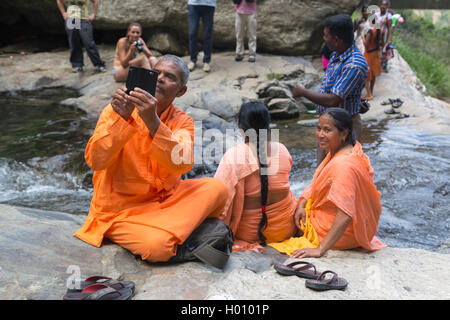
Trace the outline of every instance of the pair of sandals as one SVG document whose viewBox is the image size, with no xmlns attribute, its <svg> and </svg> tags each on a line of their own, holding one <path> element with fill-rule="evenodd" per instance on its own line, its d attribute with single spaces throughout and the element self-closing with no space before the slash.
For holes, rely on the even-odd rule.
<svg viewBox="0 0 450 320">
<path fill-rule="evenodd" d="M 381 102 L 381 105 L 392 105 L 393 108 L 399 108 L 403 103 L 404 102 L 400 99 L 399 98 L 395 99 L 391 99 L 389 98 L 388 100 Z"/>
<path fill-rule="evenodd" d="M 80 282 L 79 288 L 69 288 L 63 298 L 65 300 L 129 300 L 133 296 L 135 288 L 134 282 L 130 281 L 120 281 L 104 276 L 92 276 Z"/>
<path fill-rule="evenodd" d="M 274 268 L 279 274 L 288 276 L 295 275 L 299 277 L 309 279 L 305 281 L 305 286 L 311 289 L 319 291 L 332 290 L 345 290 L 348 284 L 348 283 L 344 278 L 340 278 L 335 272 L 329 270 L 322 272 L 318 272 L 313 264 L 303 261 L 296 261 L 286 265 L 282 264 L 274 264 Z M 326 276 L 328 274 L 332 274 L 333 276 L 327 279 Z"/>
</svg>

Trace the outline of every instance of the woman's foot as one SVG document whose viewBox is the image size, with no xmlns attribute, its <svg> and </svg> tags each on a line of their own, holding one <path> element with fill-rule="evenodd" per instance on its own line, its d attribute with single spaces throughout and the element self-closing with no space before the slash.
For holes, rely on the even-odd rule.
<svg viewBox="0 0 450 320">
<path fill-rule="evenodd" d="M 365 99 L 369 101 L 373 100 L 373 96 L 371 95 L 365 95 L 367 96 L 363 96 L 362 99 Z"/>
</svg>

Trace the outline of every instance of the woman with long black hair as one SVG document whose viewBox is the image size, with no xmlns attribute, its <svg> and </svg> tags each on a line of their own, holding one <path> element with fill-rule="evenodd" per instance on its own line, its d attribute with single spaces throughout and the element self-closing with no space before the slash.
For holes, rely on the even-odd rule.
<svg viewBox="0 0 450 320">
<path fill-rule="evenodd" d="M 268 140 L 270 120 L 270 115 L 266 106 L 260 102 L 247 102 L 242 105 L 238 117 L 238 126 L 244 136 L 245 142 L 229 149 L 222 159 L 216 172 L 215 177 L 224 181 L 228 185 L 229 197 L 222 215 L 223 220 L 229 224 L 235 235 L 236 240 L 233 247 L 233 251 L 254 250 L 262 252 L 266 244 L 285 240 L 296 235 L 297 231 L 293 218 L 297 202 L 290 189 L 289 176 L 292 164 L 292 158 L 284 145 L 278 142 Z"/>
</svg>

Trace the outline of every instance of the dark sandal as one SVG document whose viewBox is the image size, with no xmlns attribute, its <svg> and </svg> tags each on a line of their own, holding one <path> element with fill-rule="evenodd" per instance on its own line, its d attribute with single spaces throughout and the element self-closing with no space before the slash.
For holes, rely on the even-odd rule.
<svg viewBox="0 0 450 320">
<path fill-rule="evenodd" d="M 133 293 L 131 289 L 127 289 L 117 290 L 111 287 L 107 286 L 103 284 L 93 284 L 85 288 L 80 292 L 76 292 L 66 293 L 63 298 L 65 300 L 128 300 L 132 298 Z"/>
<path fill-rule="evenodd" d="M 322 272 L 319 277 L 315 280 L 306 280 L 305 282 L 305 286 L 312 289 L 319 291 L 330 290 L 343 290 L 347 287 L 348 283 L 345 279 L 338 277 L 336 273 L 332 271 L 328 270 L 323 272 Z M 325 275 L 327 274 L 330 273 L 334 276 L 330 279 L 325 279 Z"/>
<path fill-rule="evenodd" d="M 92 276 L 85 279 L 86 280 L 80 282 L 80 288 L 78 289 L 74 288 L 72 289 L 68 289 L 67 292 L 68 293 L 80 292 L 87 287 L 94 284 L 102 284 L 110 287 L 117 290 L 121 290 L 127 288 L 127 289 L 131 289 L 134 294 L 135 284 L 135 283 L 131 281 L 120 281 L 104 276 Z"/>
<path fill-rule="evenodd" d="M 403 102 L 395 101 L 392 103 L 392 107 L 395 108 L 400 108 L 398 107 L 402 106 Z"/>
<path fill-rule="evenodd" d="M 395 110 L 392 108 L 393 109 L 388 109 L 384 111 L 384 113 L 389 114 L 397 114 L 401 112 Z"/>
<path fill-rule="evenodd" d="M 314 265 L 308 262 L 302 261 L 296 261 L 287 265 L 275 263 L 274 266 L 275 270 L 280 274 L 289 276 L 291 275 L 295 275 L 299 277 L 310 279 L 317 279 L 320 274 L 316 269 Z M 300 267 L 294 268 L 295 266 L 301 264 L 304 266 Z M 311 270 L 312 267 L 315 270 Z"/>
</svg>

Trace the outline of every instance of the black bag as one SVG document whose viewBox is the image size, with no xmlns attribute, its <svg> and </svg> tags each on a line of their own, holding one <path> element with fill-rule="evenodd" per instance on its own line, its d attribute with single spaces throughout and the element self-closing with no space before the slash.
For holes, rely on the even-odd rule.
<svg viewBox="0 0 450 320">
<path fill-rule="evenodd" d="M 235 239 L 231 228 L 222 220 L 215 218 L 208 218 L 196 229 L 191 234 L 182 245 L 178 246 L 176 256 L 170 258 L 168 262 L 181 262 L 198 260 L 211 265 L 220 269 L 224 268 L 231 254 L 233 244 Z"/>
<path fill-rule="evenodd" d="M 362 114 L 366 113 L 370 108 L 370 104 L 368 100 L 366 99 L 361 99 L 361 102 L 360 109 L 359 113 Z"/>
</svg>

